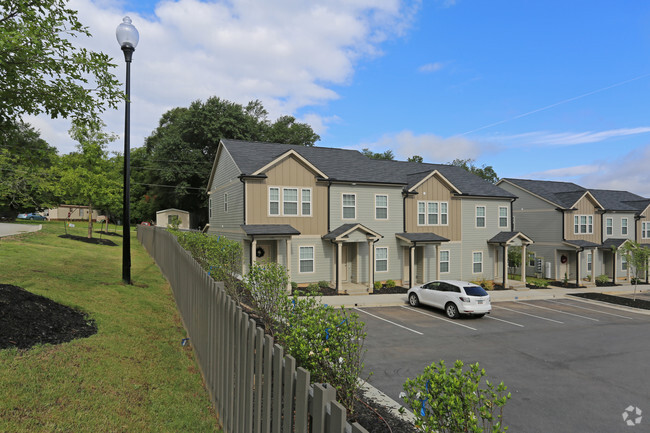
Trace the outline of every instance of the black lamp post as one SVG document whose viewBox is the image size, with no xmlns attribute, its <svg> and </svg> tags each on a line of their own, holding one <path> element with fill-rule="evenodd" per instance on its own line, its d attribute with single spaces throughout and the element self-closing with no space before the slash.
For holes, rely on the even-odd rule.
<svg viewBox="0 0 650 433">
<path fill-rule="evenodd" d="M 123 206 L 123 256 L 122 279 L 125 284 L 131 284 L 131 266 L 130 243 L 130 68 L 132 56 L 139 39 L 139 34 L 137 30 L 131 23 L 131 19 L 127 16 L 125 16 L 122 23 L 117 26 L 116 33 L 117 40 L 124 54 L 126 65 L 126 91 L 125 114 L 124 165 L 124 183 Z"/>
</svg>

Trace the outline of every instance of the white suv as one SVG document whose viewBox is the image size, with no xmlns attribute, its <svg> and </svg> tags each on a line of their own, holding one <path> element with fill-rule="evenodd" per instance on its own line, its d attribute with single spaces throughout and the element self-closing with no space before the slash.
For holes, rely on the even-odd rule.
<svg viewBox="0 0 650 433">
<path fill-rule="evenodd" d="M 483 288 L 475 284 L 463 281 L 443 280 L 445 281 L 435 281 L 411 288 L 407 293 L 409 304 L 414 307 L 423 304 L 443 309 L 449 318 L 458 318 L 460 314 L 468 314 L 480 317 L 491 312 L 490 296 Z"/>
</svg>

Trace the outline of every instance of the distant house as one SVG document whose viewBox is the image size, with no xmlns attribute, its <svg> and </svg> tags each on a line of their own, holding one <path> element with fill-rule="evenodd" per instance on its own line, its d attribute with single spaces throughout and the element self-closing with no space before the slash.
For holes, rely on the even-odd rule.
<svg viewBox="0 0 650 433">
<path fill-rule="evenodd" d="M 89 206 L 73 205 L 67 205 L 63 204 L 56 208 L 48 209 L 47 213 L 49 220 L 53 221 L 62 220 L 71 220 L 75 221 L 88 220 L 89 215 L 88 214 L 90 210 Z M 99 215 L 99 211 L 94 209 L 92 210 L 92 218 L 95 222 L 99 219 L 103 219 L 104 217 Z"/>
<path fill-rule="evenodd" d="M 156 212 L 156 225 L 160 227 L 167 227 L 172 225 L 175 220 L 177 220 L 179 229 L 190 229 L 190 213 L 187 211 L 171 208 Z"/>
</svg>

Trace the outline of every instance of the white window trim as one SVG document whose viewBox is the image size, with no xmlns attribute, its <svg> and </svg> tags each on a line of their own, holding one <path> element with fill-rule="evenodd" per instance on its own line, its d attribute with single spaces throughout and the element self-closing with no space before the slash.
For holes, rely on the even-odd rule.
<svg viewBox="0 0 650 433">
<path fill-rule="evenodd" d="M 449 203 L 445 201 L 440 201 L 442 202 L 438 202 L 439 211 L 439 215 L 438 220 L 439 218 L 439 224 L 437 225 L 444 226 L 448 226 L 449 224 Z M 442 223 L 442 216 L 446 214 L 446 223 Z M 446 212 L 444 214 L 442 211 L 442 205 L 444 204 L 446 208 Z"/>
<path fill-rule="evenodd" d="M 482 229 L 487 228 L 487 206 L 478 205 L 476 206 L 475 207 L 475 228 L 477 228 Z M 479 217 L 478 213 L 478 209 L 483 207 L 484 211 L 484 215 Z M 479 226 L 478 223 L 479 218 L 483 218 L 484 224 L 483 226 Z"/>
<path fill-rule="evenodd" d="M 593 267 L 593 253 L 589 252 L 587 254 L 587 271 L 590 272 L 592 271 Z"/>
<path fill-rule="evenodd" d="M 439 272 L 442 274 L 447 274 L 451 272 L 451 257 L 450 250 L 441 250 L 440 253 L 440 259 L 438 264 L 439 268 Z M 447 271 L 442 271 L 441 266 L 443 262 L 441 258 L 443 252 L 447 252 L 448 260 L 444 263 L 447 263 Z"/>
<path fill-rule="evenodd" d="M 472 251 L 472 274 L 482 274 L 483 272 L 483 251 Z M 480 272 L 475 272 L 474 267 L 474 266 L 476 263 L 480 263 L 481 264 L 481 268 Z M 475 262 L 474 259 L 474 255 L 476 254 L 480 254 L 481 256 L 481 261 L 479 262 Z"/>
<path fill-rule="evenodd" d="M 356 220 L 357 218 L 357 206 L 356 193 L 341 193 L 341 219 L 344 220 Z M 354 217 L 352 218 L 346 218 L 344 214 L 344 208 L 348 208 L 352 206 L 345 206 L 344 203 L 344 197 L 345 195 L 349 195 L 354 197 Z"/>
<path fill-rule="evenodd" d="M 621 261 L 620 259 L 621 267 L 621 271 L 627 271 L 629 268 L 629 264 L 625 257 L 626 256 L 621 256 Z"/>
<path fill-rule="evenodd" d="M 389 204 L 388 195 L 386 194 L 375 194 L 375 206 L 374 219 L 380 221 L 387 221 L 390 219 L 389 216 Z M 378 196 L 385 197 L 386 197 L 386 206 L 377 206 L 377 197 L 380 197 Z M 385 208 L 386 210 L 386 218 L 377 218 L 377 209 L 382 209 Z"/>
<path fill-rule="evenodd" d="M 311 274 L 315 273 L 316 268 L 315 255 L 316 257 L 315 251 L 315 247 L 312 245 L 302 245 L 304 246 L 299 246 L 298 257 L 298 272 L 302 274 Z M 300 251 L 304 248 L 311 248 L 312 254 L 312 256 L 310 260 L 301 258 Z M 312 271 L 307 272 L 302 270 L 301 263 L 304 261 L 311 261 L 312 263 Z"/>
<path fill-rule="evenodd" d="M 434 201 L 436 200 L 426 201 L 421 200 L 416 203 L 417 222 L 416 220 L 418 226 L 449 226 L 449 207 L 448 202 L 444 201 Z M 430 223 L 429 218 L 429 203 L 437 203 L 437 211 L 438 223 L 434 224 Z M 419 207 L 422 202 L 424 205 L 424 224 L 420 224 L 420 217 L 421 213 Z M 442 224 L 442 215 L 446 215 L 446 223 Z M 443 203 L 446 207 L 447 212 L 442 212 L 442 207 Z"/>
<path fill-rule="evenodd" d="M 312 209 L 313 203 L 313 195 L 312 188 L 299 188 L 299 200 L 300 212 L 300 216 L 311 217 L 313 213 Z M 303 203 L 305 203 L 305 201 L 303 201 L 303 191 L 309 191 L 309 211 L 311 211 L 307 214 L 303 213 Z"/>
<path fill-rule="evenodd" d="M 613 218 L 609 217 L 607 219 L 606 217 L 605 228 L 605 232 L 606 236 L 613 236 L 613 221 L 614 223 Z"/>
<path fill-rule="evenodd" d="M 272 217 L 313 217 L 313 190 L 311 187 L 287 186 L 269 186 L 267 190 L 267 200 L 268 206 L 267 211 L 267 216 Z M 284 193 L 286 189 L 297 190 L 297 214 L 288 214 L 284 213 Z M 302 193 L 305 189 L 310 191 L 310 214 L 303 214 L 303 198 Z M 278 190 L 278 201 L 272 201 L 270 197 L 270 191 L 274 189 Z M 278 214 L 272 214 L 271 212 L 271 203 L 278 203 Z"/>
<path fill-rule="evenodd" d="M 375 267 L 374 268 L 376 273 L 385 273 L 389 272 L 390 268 L 389 261 L 389 247 L 387 246 L 376 246 L 375 249 L 374 253 L 375 263 L 374 262 Z M 378 260 L 385 260 L 386 262 L 386 269 L 387 270 L 383 271 L 378 270 L 377 265 Z M 385 249 L 386 251 L 386 259 L 378 259 L 377 256 L 377 250 L 380 249 Z"/>
<path fill-rule="evenodd" d="M 224 193 L 224 213 L 228 213 L 228 193 Z"/>
<path fill-rule="evenodd" d="M 593 235 L 593 215 L 581 214 L 577 214 L 579 215 L 574 215 L 574 235 Z M 586 233 L 582 233 L 580 230 L 582 217 L 586 217 Z M 576 223 L 577 220 L 577 225 Z"/>
<path fill-rule="evenodd" d="M 281 198 L 281 188 L 279 187 L 273 186 L 269 186 L 268 189 L 267 193 L 268 203 L 268 216 L 273 217 L 278 217 L 282 215 L 281 202 L 282 202 Z M 270 196 L 271 196 L 270 192 L 273 188 L 278 190 L 278 197 L 277 201 L 273 201 L 272 201 Z M 271 203 L 275 203 L 276 202 L 278 203 L 278 213 L 276 214 L 271 213 Z"/>
<path fill-rule="evenodd" d="M 426 201 L 417 201 L 416 207 L 417 215 L 417 225 L 420 226 L 426 226 L 427 224 L 427 206 Z M 424 224 L 420 223 L 420 215 L 424 215 Z M 424 211 L 420 213 L 420 204 L 424 204 Z"/>
<path fill-rule="evenodd" d="M 282 195 L 281 199 L 282 207 L 282 212 L 281 212 L 283 216 L 292 217 L 296 217 L 300 216 L 300 207 L 301 201 L 300 192 L 300 188 L 296 187 L 287 186 L 282 188 Z M 296 203 L 296 214 L 287 214 L 285 213 L 285 203 Z M 296 198 L 295 202 L 293 201 L 289 201 L 285 200 L 285 192 L 288 190 L 296 190 Z"/>
<path fill-rule="evenodd" d="M 629 232 L 629 223 L 628 218 L 621 218 L 621 235 L 623 236 L 627 236 Z M 625 224 L 622 223 L 625 222 Z"/>
<path fill-rule="evenodd" d="M 209 218 L 212 218 L 212 199 L 210 196 L 209 201 Z"/>
<path fill-rule="evenodd" d="M 642 234 L 641 238 L 643 239 L 647 239 L 650 238 L 650 236 L 647 235 L 650 234 L 650 222 L 642 222 Z"/>
<path fill-rule="evenodd" d="M 509 224 L 508 225 L 509 215 L 509 210 L 507 206 L 499 206 L 498 209 L 498 224 L 499 228 L 507 228 Z M 501 216 L 501 209 L 505 209 L 505 216 Z M 505 217 L 505 225 L 501 225 L 501 219 Z"/>
</svg>

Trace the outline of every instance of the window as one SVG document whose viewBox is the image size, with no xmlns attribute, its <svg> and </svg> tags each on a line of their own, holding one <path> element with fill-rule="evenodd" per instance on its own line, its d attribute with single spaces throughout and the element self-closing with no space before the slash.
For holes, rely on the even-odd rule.
<svg viewBox="0 0 650 433">
<path fill-rule="evenodd" d="M 388 219 L 388 195 L 375 195 L 375 219 Z"/>
<path fill-rule="evenodd" d="M 209 198 L 209 218 L 212 218 L 212 198 Z"/>
<path fill-rule="evenodd" d="M 486 226 L 486 210 L 485 206 L 477 206 L 476 209 L 476 227 L 477 227 L 481 228 Z"/>
<path fill-rule="evenodd" d="M 301 192 L 301 215 L 306 216 L 311 216 L 311 189 L 302 189 Z"/>
<path fill-rule="evenodd" d="M 645 239 L 650 239 L 650 222 L 642 222 L 642 238 Z"/>
<path fill-rule="evenodd" d="M 589 252 L 588 254 L 587 252 L 587 271 L 591 272 L 592 270 L 593 257 L 593 253 Z"/>
<path fill-rule="evenodd" d="M 504 227 L 508 227 L 508 207 L 499 207 L 499 227 L 504 228 Z"/>
<path fill-rule="evenodd" d="M 304 273 L 309 273 L 314 272 L 314 246 L 301 246 L 299 249 L 299 272 Z"/>
<path fill-rule="evenodd" d="M 388 247 L 377 247 L 375 250 L 375 268 L 376 272 L 388 272 Z"/>
<path fill-rule="evenodd" d="M 283 188 L 283 214 L 291 216 L 294 215 L 298 215 L 298 188 Z"/>
<path fill-rule="evenodd" d="M 80 218 L 83 218 L 83 211 L 84 211 L 83 209 L 79 209 L 79 214 Z"/>
<path fill-rule="evenodd" d="M 613 219 L 611 218 L 606 218 L 606 235 L 609 236 L 613 235 Z"/>
<path fill-rule="evenodd" d="M 227 213 L 228 211 L 228 194 L 226 193 L 224 193 L 224 212 Z"/>
<path fill-rule="evenodd" d="M 448 202 L 418 201 L 418 225 L 448 225 Z"/>
<path fill-rule="evenodd" d="M 356 194 L 343 194 L 342 201 L 343 219 L 356 219 Z"/>
<path fill-rule="evenodd" d="M 574 234 L 593 234 L 593 215 L 574 215 Z"/>
<path fill-rule="evenodd" d="M 621 270 L 626 271 L 628 268 L 628 264 L 627 260 L 625 256 L 621 256 Z"/>
<path fill-rule="evenodd" d="M 443 273 L 448 273 L 450 270 L 450 251 L 446 250 L 442 250 L 444 251 L 440 251 L 440 272 Z"/>
<path fill-rule="evenodd" d="M 279 188 L 275 187 L 271 187 L 269 190 L 269 215 L 280 215 L 279 200 Z"/>
<path fill-rule="evenodd" d="M 473 252 L 473 268 L 472 272 L 475 273 L 482 273 L 482 263 L 483 253 L 481 252 Z"/>
<path fill-rule="evenodd" d="M 536 266 L 536 256 L 534 252 L 529 252 L 528 255 L 528 266 Z"/>
<path fill-rule="evenodd" d="M 627 235 L 628 233 L 628 219 L 626 218 L 622 218 L 621 221 L 621 234 L 623 235 Z"/>
</svg>

